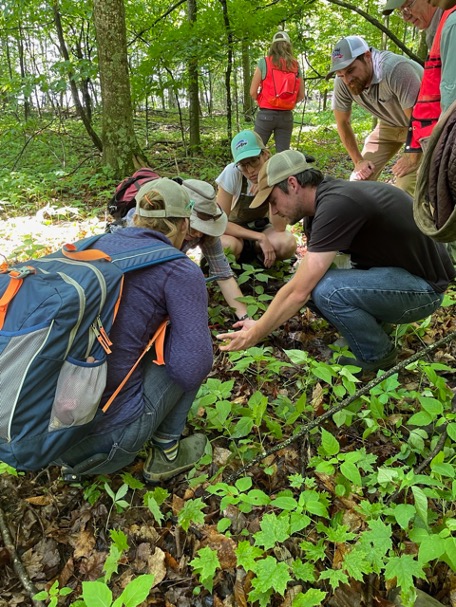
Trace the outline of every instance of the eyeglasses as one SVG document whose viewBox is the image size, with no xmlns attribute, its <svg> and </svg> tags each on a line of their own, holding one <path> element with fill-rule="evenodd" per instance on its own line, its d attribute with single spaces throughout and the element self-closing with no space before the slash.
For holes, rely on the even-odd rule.
<svg viewBox="0 0 456 607">
<path fill-rule="evenodd" d="M 193 214 L 197 216 L 200 220 L 204 221 L 208 221 L 212 220 L 215 221 L 220 218 L 223 214 L 223 210 L 221 209 L 219 205 L 217 205 L 219 210 L 218 214 L 214 215 L 198 211 L 194 208 L 193 209 Z"/>
<path fill-rule="evenodd" d="M 411 12 L 411 8 L 412 8 L 416 1 L 417 0 L 409 0 L 397 10 L 404 16 L 410 16 Z"/>
<path fill-rule="evenodd" d="M 235 165 L 237 169 L 241 171 L 246 169 L 250 167 L 253 169 L 259 168 L 258 167 L 261 161 L 261 155 L 262 157 L 261 153 L 259 156 L 253 157 L 240 161 Z"/>
</svg>

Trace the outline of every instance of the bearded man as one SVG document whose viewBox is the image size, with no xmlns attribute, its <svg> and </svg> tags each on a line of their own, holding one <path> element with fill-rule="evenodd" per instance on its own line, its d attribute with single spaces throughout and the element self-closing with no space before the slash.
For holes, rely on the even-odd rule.
<svg viewBox="0 0 456 607">
<path fill-rule="evenodd" d="M 361 36 L 349 36 L 340 40 L 332 50 L 331 69 L 326 78 L 336 74 L 332 106 L 340 138 L 354 165 L 351 180 L 377 180 L 386 163 L 402 148 L 406 140 L 411 113 L 419 92 L 423 69 L 418 63 L 406 57 L 387 51 L 381 51 L 369 46 Z M 357 103 L 378 119 L 376 126 L 366 139 L 362 150 L 360 151 L 351 123 L 352 103 Z M 413 195 L 416 182 L 416 171 L 397 179 L 395 185 Z"/>
</svg>

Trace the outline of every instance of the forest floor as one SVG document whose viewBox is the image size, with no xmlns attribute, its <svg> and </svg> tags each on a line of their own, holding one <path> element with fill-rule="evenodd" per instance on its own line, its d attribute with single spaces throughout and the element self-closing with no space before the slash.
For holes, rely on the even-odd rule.
<svg viewBox="0 0 456 607">
<path fill-rule="evenodd" d="M 233 454 L 233 443 L 216 431 L 207 429 L 213 451 L 213 460 L 200 466 L 190 482 L 184 473 L 166 484 L 167 498 L 162 508 L 166 517 L 159 523 L 143 499 L 150 488 L 141 483 L 142 457 L 122 473 L 70 485 L 61 481 L 59 468 L 52 467 L 39 473 L 27 473 L 16 476 L 4 474 L 0 477 L 2 519 L 0 523 L 5 546 L 0 548 L 0 607 L 30 605 L 30 595 L 37 589 L 62 588 L 74 589 L 73 593 L 65 599 L 63 595 L 58 598 L 58 605 L 69 605 L 81 591 L 81 581 L 96 580 L 102 577 L 112 538 L 110 529 L 122 530 L 128 539 L 128 547 L 119 559 L 110 585 L 116 596 L 132 579 L 146 572 L 155 574 L 155 584 L 145 604 L 163 607 L 233 607 L 246 605 L 251 579 L 236 566 L 235 548 L 238 541 L 259 531 L 258 508 L 247 512 L 231 504 L 221 512 L 219 498 L 206 492 L 213 478 L 219 482 L 233 477 L 246 461 L 241 454 Z M 44 253 L 70 241 L 99 231 L 103 223 L 95 219 L 84 222 L 77 219 L 52 221 L 41 211 L 37 216 L 0 221 L 0 232 L 7 256 L 22 254 L 28 234 L 34 234 L 29 246 Z M 262 442 L 263 460 L 250 467 L 246 475 L 251 477 L 254 485 L 272 497 L 287 487 L 290 474 L 310 475 L 307 465 L 316 448 L 308 438 L 291 442 L 276 452 L 267 453 L 276 444 L 290 438 L 293 433 L 293 426 L 283 429 L 280 441 L 265 432 Z M 292 319 L 267 342 L 275 359 L 284 360 L 284 349 L 303 348 L 319 360 L 328 361 L 332 353 L 329 345 L 338 337 L 329 325 L 318 321 L 309 311 Z M 372 592 L 371 605 L 394 605 L 386 597 L 383 586 L 371 576 L 363 585 L 360 581 L 341 586 L 330 596 L 328 604 L 334 607 L 366 605 L 366 591 Z M 410 333 L 401 339 L 403 360 L 456 328 L 453 309 L 441 308 L 423 335 Z M 348 449 L 363 443 L 368 450 L 386 459 L 393 448 L 385 438 L 377 433 L 364 440 L 361 427 L 338 428 L 330 418 L 323 425 Z M 244 399 L 253 392 L 252 374 L 233 370 L 233 363 L 214 346 L 215 362 L 211 377 L 224 381 L 235 380 L 235 398 Z M 188 567 L 198 550 L 206 545 L 217 551 L 220 567 L 213 581 L 213 592 L 205 591 Z M 452 593 L 456 585 L 456 576 L 441 562 L 422 587 L 446 605 L 456 606 Z M 205 516 L 184 530 L 176 518 L 186 502 L 200 498 L 205 504 Z M 435 359 L 454 366 L 456 353 L 453 341 L 431 355 Z M 283 597 L 275 597 L 270 606 L 290 607 L 298 587 L 292 586 Z M 296 550 L 291 541 L 273 549 L 279 559 L 288 559 Z M 314 420 L 324 411 L 324 397 L 319 398 L 316 387 L 312 396 Z M 352 500 L 342 500 L 336 507 L 347 517 L 357 517 Z M 231 519 L 231 536 L 221 534 L 216 527 L 222 517 Z M 283 376 L 283 386 L 277 379 L 262 388 L 275 395 L 287 384 Z M 413 372 L 401 369 L 401 382 L 406 384 L 417 382 Z M 334 490 L 331 480 L 322 475 L 316 480 L 330 492 Z M 20 565 L 14 562 L 6 541 L 8 532 Z M 268 292 L 273 295 L 281 283 L 273 279 L 268 284 Z M 452 388 L 456 387 L 455 377 L 446 376 Z M 298 392 L 294 387 L 287 387 L 291 395 Z M 225 328 L 214 323 L 213 330 Z M 248 293 L 248 285 L 243 285 L 244 292 Z M 204 411 L 197 413 L 204 419 Z"/>
</svg>

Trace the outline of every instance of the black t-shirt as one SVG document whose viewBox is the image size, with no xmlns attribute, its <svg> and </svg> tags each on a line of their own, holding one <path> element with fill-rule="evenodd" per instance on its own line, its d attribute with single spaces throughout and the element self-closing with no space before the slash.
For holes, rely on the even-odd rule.
<svg viewBox="0 0 456 607">
<path fill-rule="evenodd" d="M 366 181 L 348 181 L 337 179 L 325 178 L 316 190 L 316 211 L 313 217 L 306 218 L 305 225 L 308 241 L 308 251 L 313 252 L 339 251 L 350 254 L 353 266 L 360 269 L 367 269 L 373 267 L 399 267 L 426 280 L 439 293 L 444 292 L 455 273 L 452 263 L 444 245 L 437 243 L 422 233 L 417 227 L 413 218 L 413 200 L 408 194 L 396 187 L 385 183 Z"/>
</svg>

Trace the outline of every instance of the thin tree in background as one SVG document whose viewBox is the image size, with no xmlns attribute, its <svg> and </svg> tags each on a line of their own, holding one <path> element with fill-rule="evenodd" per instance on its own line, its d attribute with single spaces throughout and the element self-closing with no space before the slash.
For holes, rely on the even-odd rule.
<svg viewBox="0 0 456 607">
<path fill-rule="evenodd" d="M 191 153 L 198 152 L 200 147 L 200 115 L 199 92 L 198 67 L 198 61 L 196 51 L 196 45 L 192 37 L 190 44 L 190 55 L 187 66 L 188 68 L 188 73 L 189 113 L 190 143 L 190 149 Z M 187 0 L 187 5 L 188 17 L 190 24 L 190 30 L 193 36 L 192 30 L 197 18 L 197 7 L 196 0 Z"/>
</svg>

